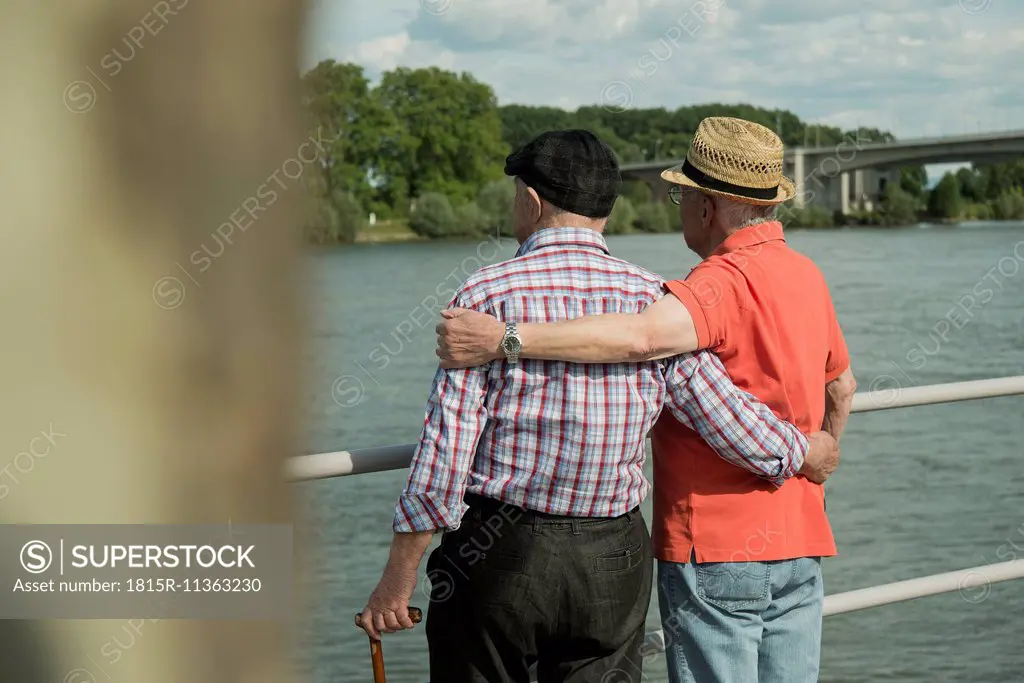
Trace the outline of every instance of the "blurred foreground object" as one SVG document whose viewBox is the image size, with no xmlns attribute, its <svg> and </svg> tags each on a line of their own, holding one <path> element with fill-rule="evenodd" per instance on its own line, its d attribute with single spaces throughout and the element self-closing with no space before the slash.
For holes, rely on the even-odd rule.
<svg viewBox="0 0 1024 683">
<path fill-rule="evenodd" d="M 98 0 L 70 3 L 39 0 L 14 0 L 0 5 L 0 80 L 6 85 L 0 115 L 0 206 L 3 350 L 0 356 L 4 388 L 0 457 L 0 523 L 291 523 L 293 504 L 281 474 L 282 459 L 292 451 L 300 373 L 296 363 L 302 331 L 297 282 L 302 199 L 299 180 L 312 155 L 299 111 L 298 62 L 305 3 L 295 0 Z M 281 623 L 159 621 L 4 622 L 0 681 L 189 683 L 289 682 L 291 631 Z"/>
</svg>

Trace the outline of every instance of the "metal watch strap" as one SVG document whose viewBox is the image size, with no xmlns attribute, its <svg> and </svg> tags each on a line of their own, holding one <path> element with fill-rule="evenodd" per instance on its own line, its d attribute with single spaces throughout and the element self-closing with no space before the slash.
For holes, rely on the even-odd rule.
<svg viewBox="0 0 1024 683">
<path fill-rule="evenodd" d="M 516 342 L 519 342 L 518 332 L 517 327 L 515 322 L 506 322 L 505 331 L 502 341 L 502 350 L 505 355 L 509 363 L 517 363 L 519 359 L 519 352 L 518 343 L 516 351 L 509 353 L 506 342 L 510 338 L 515 338 Z"/>
</svg>

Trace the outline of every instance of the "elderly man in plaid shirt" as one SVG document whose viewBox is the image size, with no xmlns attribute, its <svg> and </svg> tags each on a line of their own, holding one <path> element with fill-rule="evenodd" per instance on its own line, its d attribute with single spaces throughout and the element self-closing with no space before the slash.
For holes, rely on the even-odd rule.
<svg viewBox="0 0 1024 683">
<path fill-rule="evenodd" d="M 437 529 L 445 533 L 426 564 L 433 586 L 426 626 L 433 683 L 526 682 L 534 664 L 540 681 L 592 682 L 625 675 L 638 682 L 642 664 L 639 654 L 652 587 L 653 558 L 648 531 L 638 507 L 651 488 L 643 472 L 646 435 L 665 406 L 679 421 L 697 431 L 721 458 L 778 486 L 808 464 L 836 457 L 836 442 L 824 432 L 807 437 L 752 396 L 735 388 L 715 354 L 702 352 L 652 362 L 591 365 L 517 358 L 515 323 L 556 321 L 603 313 L 638 313 L 665 295 L 660 277 L 610 255 L 602 232 L 622 184 L 613 152 L 590 132 L 573 130 L 545 133 L 508 157 L 504 173 L 515 178 L 514 231 L 521 246 L 514 259 L 478 270 L 457 293 L 451 305 L 486 312 L 506 321 L 505 360 L 474 368 L 437 371 L 407 485 L 398 502 L 393 527 L 395 534 L 388 564 L 361 617 L 371 637 L 413 626 L 407 613 L 420 562 Z"/>
</svg>

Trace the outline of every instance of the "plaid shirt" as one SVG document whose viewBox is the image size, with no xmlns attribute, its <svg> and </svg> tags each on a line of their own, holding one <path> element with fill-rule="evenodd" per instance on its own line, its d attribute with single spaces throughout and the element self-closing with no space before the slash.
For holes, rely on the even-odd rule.
<svg viewBox="0 0 1024 683">
<path fill-rule="evenodd" d="M 780 485 L 801 467 L 809 446 L 799 429 L 777 418 L 766 405 L 733 385 L 716 354 L 698 351 L 662 361 L 613 364 L 583 364 L 526 359 L 512 365 L 503 360 L 470 369 L 437 370 L 427 407 L 424 427 L 412 462 L 407 487 L 398 501 L 393 527 L 396 533 L 458 527 L 466 508 L 462 498 L 467 491 L 529 509 L 554 514 L 584 517 L 614 517 L 634 509 L 651 490 L 642 470 L 645 460 L 645 437 L 665 406 L 682 423 L 698 432 L 722 458 Z M 662 280 L 646 270 L 610 256 L 603 235 L 585 228 L 551 228 L 538 231 L 523 243 L 514 259 L 480 269 L 458 291 L 451 305 L 489 313 L 504 321 L 551 322 L 604 313 L 638 313 L 665 294 Z"/>
</svg>

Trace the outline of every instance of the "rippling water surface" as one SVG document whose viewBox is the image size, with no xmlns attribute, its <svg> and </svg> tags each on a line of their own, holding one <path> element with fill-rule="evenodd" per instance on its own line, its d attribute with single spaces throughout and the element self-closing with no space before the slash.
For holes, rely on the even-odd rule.
<svg viewBox="0 0 1024 683">
<path fill-rule="evenodd" d="M 824 562 L 827 594 L 1024 556 L 1024 542 L 1024 396 L 853 415 L 843 439 L 844 465 L 829 484 L 829 512 L 841 554 Z M 905 387 L 1024 374 L 1024 224 L 978 224 L 955 227 L 931 226 L 893 230 L 855 229 L 791 232 L 789 244 L 816 260 L 828 279 L 861 389 L 884 389 L 894 396 Z M 478 264 L 513 257 L 516 244 L 506 239 L 500 248 L 493 243 L 365 245 L 317 253 L 310 276 L 315 337 L 309 352 L 308 452 L 413 442 L 418 435 L 435 363 L 433 297 L 444 298 Z M 824 627 L 821 681 L 1024 681 L 1024 580 L 827 618 Z M 302 663 L 317 683 L 371 680 L 366 638 L 351 622 L 375 585 L 387 558 L 394 502 L 404 483 L 405 472 L 390 472 L 300 484 L 319 540 L 312 567 L 316 593 L 314 616 L 301 636 Z M 611 252 L 669 277 L 684 274 L 697 262 L 678 235 L 610 237 Z M 427 682 L 425 636 L 422 627 L 384 639 L 388 677 L 394 683 Z M 650 683 L 666 681 L 662 659 L 644 670 Z M 651 604 L 649 628 L 659 628 L 656 603 Z M 421 592 L 413 603 L 427 606 Z"/>
</svg>

